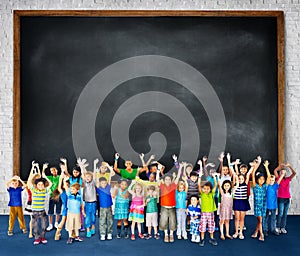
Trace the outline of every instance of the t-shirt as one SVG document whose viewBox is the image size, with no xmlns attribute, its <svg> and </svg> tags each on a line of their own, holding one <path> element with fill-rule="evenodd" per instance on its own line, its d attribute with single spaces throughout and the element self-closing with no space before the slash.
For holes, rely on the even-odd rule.
<svg viewBox="0 0 300 256">
<path fill-rule="evenodd" d="M 211 193 L 205 194 L 203 191 L 200 196 L 201 198 L 201 211 L 204 212 L 213 212 L 217 210 L 214 198 L 215 197 L 215 193 L 213 192 L 209 192 Z"/>
<path fill-rule="evenodd" d="M 45 209 L 45 204 L 46 194 L 48 193 L 48 189 L 39 190 L 35 188 L 33 188 L 32 191 L 32 211 L 41 211 Z"/>
<path fill-rule="evenodd" d="M 137 172 L 137 168 L 132 168 L 132 172 L 128 172 L 128 170 L 127 169 L 123 169 L 119 168 L 121 177 L 127 179 L 134 180 L 136 176 Z"/>
<path fill-rule="evenodd" d="M 106 173 L 103 174 L 99 172 L 97 174 L 97 180 L 99 181 L 100 178 L 103 177 L 105 178 L 108 183 L 109 181 L 109 179 L 111 174 L 106 172 Z"/>
<path fill-rule="evenodd" d="M 201 210 L 199 205 L 198 204 L 195 208 L 193 205 L 189 205 L 187 209 L 188 209 L 188 211 L 187 215 L 193 217 L 197 217 L 197 219 L 193 220 L 190 221 L 194 222 L 199 222 L 200 220 Z"/>
<path fill-rule="evenodd" d="M 186 198 L 187 196 L 185 191 L 178 192 L 180 191 L 176 190 L 176 208 L 179 209 L 184 209 L 182 208 L 186 209 Z"/>
<path fill-rule="evenodd" d="M 279 186 L 279 185 L 277 182 L 272 185 L 268 185 L 267 190 L 266 199 L 267 197 L 267 209 L 274 210 L 272 209 L 277 209 L 277 193 Z"/>
<path fill-rule="evenodd" d="M 105 188 L 99 187 L 100 188 L 96 188 L 98 195 L 100 206 L 100 208 L 108 208 L 112 206 L 113 202 L 112 203 L 112 198 L 110 190 L 111 190 L 111 186 L 109 185 L 108 184 Z"/>
<path fill-rule="evenodd" d="M 9 201 L 8 206 L 12 206 L 13 207 L 18 206 L 22 206 L 22 194 L 23 188 L 21 187 L 17 187 L 16 189 L 12 187 L 9 187 L 7 190 L 9 194 Z"/>
<path fill-rule="evenodd" d="M 67 198 L 68 196 L 67 205 L 68 211 L 69 213 L 80 214 L 80 210 L 82 202 L 82 198 L 80 193 L 79 192 L 76 194 L 72 194 L 69 192 L 67 192 Z"/>
<path fill-rule="evenodd" d="M 288 178 L 283 178 L 280 183 L 280 186 L 278 190 L 278 198 L 289 198 L 291 197 L 290 192 L 290 181 L 291 181 L 290 177 L 286 177 Z"/>
<path fill-rule="evenodd" d="M 151 213 L 158 212 L 157 203 L 157 198 L 156 198 L 152 196 L 147 196 L 146 199 L 147 204 L 146 213 Z M 150 200 L 148 203 L 147 200 L 150 199 Z"/>
<path fill-rule="evenodd" d="M 77 178 L 78 177 L 75 178 L 71 176 L 69 179 L 70 185 L 71 186 L 75 183 L 79 183 L 80 186 L 82 186 L 82 178 L 81 177 Z"/>
<path fill-rule="evenodd" d="M 188 190 L 187 195 L 189 199 L 192 195 L 196 195 L 199 196 L 198 183 L 198 179 L 194 182 L 190 179 L 187 180 L 188 186 Z"/>
<path fill-rule="evenodd" d="M 56 188 L 57 189 L 59 182 L 60 176 L 58 175 L 54 176 L 50 175 L 52 176 L 48 176 L 46 177 L 50 180 L 52 184 L 49 190 L 50 192 L 50 196 L 54 195 L 53 194 L 53 192 Z"/>
<path fill-rule="evenodd" d="M 160 187 L 161 194 L 160 198 L 161 202 L 161 206 L 170 207 L 175 207 L 176 205 L 175 193 L 177 185 L 174 183 L 172 183 L 168 186 L 164 184 L 160 184 L 159 189 Z"/>
<path fill-rule="evenodd" d="M 95 202 L 97 201 L 96 190 L 96 186 L 94 181 L 88 182 L 84 181 L 83 196 L 83 200 L 86 202 Z"/>
<path fill-rule="evenodd" d="M 159 191 L 159 187 L 157 182 L 156 181 L 142 180 L 141 178 L 137 177 L 135 179 L 137 183 L 139 183 L 143 185 L 144 191 L 146 195 L 147 188 L 152 185 L 154 186 L 157 192 Z M 157 202 L 159 202 L 159 197 L 157 197 Z"/>
</svg>

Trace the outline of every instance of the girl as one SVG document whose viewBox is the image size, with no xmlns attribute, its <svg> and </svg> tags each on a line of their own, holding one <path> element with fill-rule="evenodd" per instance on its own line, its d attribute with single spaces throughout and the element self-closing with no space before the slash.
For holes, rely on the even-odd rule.
<svg viewBox="0 0 300 256">
<path fill-rule="evenodd" d="M 235 186 L 232 192 L 232 183 L 228 180 L 225 180 L 222 185 L 219 181 L 219 189 L 221 196 L 220 211 L 219 215 L 220 223 L 219 221 L 220 231 L 220 236 L 221 240 L 225 240 L 225 236 L 226 236 L 226 238 L 232 239 L 232 236 L 230 236 L 229 229 L 229 222 L 232 218 L 233 200 L 232 194 L 236 189 L 239 185 L 239 183 L 236 184 L 236 188 Z M 224 237 L 223 227 L 225 222 L 226 233 Z"/>
<path fill-rule="evenodd" d="M 265 178 L 262 173 L 257 173 L 257 175 L 254 174 L 256 174 L 256 170 L 253 171 L 252 176 L 253 187 L 254 201 L 254 215 L 255 215 L 257 219 L 257 223 L 256 228 L 254 232 L 251 237 L 253 238 L 257 238 L 259 232 L 260 236 L 259 239 L 260 241 L 264 241 L 264 236 L 262 226 L 262 218 L 265 216 L 266 212 L 266 196 L 267 186 L 269 183 L 270 177 L 270 173 L 268 168 L 269 162 L 266 160 L 264 163 L 265 168 L 267 173 L 267 180 L 266 182 Z"/>
<path fill-rule="evenodd" d="M 186 182 L 180 181 L 177 186 L 176 195 L 176 207 L 177 227 L 177 237 L 179 241 L 182 237 L 186 240 L 187 239 L 186 224 L 186 212 L 187 200 L 187 187 Z"/>
<path fill-rule="evenodd" d="M 216 206 L 214 198 L 215 196 L 215 192 L 217 184 L 216 179 L 216 174 L 213 174 L 214 180 L 214 188 L 210 182 L 206 182 L 203 187 L 200 191 L 201 203 L 201 211 L 200 228 L 199 228 L 201 235 L 200 243 L 199 244 L 200 246 L 204 246 L 204 240 L 206 229 L 206 225 L 208 228 L 208 232 L 210 233 L 210 237 L 209 242 L 210 243 L 215 246 L 217 245 L 217 242 L 214 237 L 215 226 L 214 215 L 214 211 L 216 210 Z M 201 177 L 203 173 L 202 172 L 198 174 Z"/>
<path fill-rule="evenodd" d="M 191 240 L 191 242 L 199 242 L 200 240 L 200 235 L 199 228 L 201 211 L 199 205 L 199 199 L 197 195 L 192 195 L 190 199 L 190 204 L 187 209 L 187 213 L 189 217 L 190 215 L 190 226 L 191 224 L 190 234 L 192 235 Z"/>
<path fill-rule="evenodd" d="M 129 192 L 132 196 L 132 201 L 130 206 L 129 221 L 132 221 L 131 228 L 131 240 L 135 240 L 135 224 L 137 223 L 138 232 L 138 236 L 143 240 L 144 236 L 141 231 L 141 225 L 144 221 L 144 199 L 143 186 L 135 181 L 136 180 L 133 180 L 128 190 Z"/>
<path fill-rule="evenodd" d="M 293 168 L 289 163 L 285 164 L 282 164 L 275 169 L 274 172 L 276 179 L 278 180 L 282 174 L 282 169 L 283 171 L 285 167 L 288 167 L 292 172 L 292 174 L 288 177 L 286 177 L 286 173 L 285 171 L 284 177 L 281 181 L 280 186 L 278 190 L 278 206 L 277 227 L 276 231 L 280 233 L 285 234 L 287 233 L 286 227 L 286 223 L 287 215 L 290 203 L 290 196 L 291 198 L 290 191 L 290 184 L 291 180 L 295 177 L 296 173 L 296 172 Z M 281 170 L 280 175 L 278 175 L 278 170 Z"/>
<path fill-rule="evenodd" d="M 122 224 L 124 225 L 124 238 L 127 239 L 128 237 L 128 220 L 129 198 L 128 185 L 126 180 L 121 180 L 121 181 L 118 188 L 114 191 L 115 205 L 114 215 L 114 219 L 117 220 L 117 238 L 121 238 L 121 234 Z"/>
</svg>

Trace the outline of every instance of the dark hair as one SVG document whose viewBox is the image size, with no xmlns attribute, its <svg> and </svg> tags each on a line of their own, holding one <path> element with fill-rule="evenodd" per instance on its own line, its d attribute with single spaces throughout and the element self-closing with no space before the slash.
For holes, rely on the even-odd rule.
<svg viewBox="0 0 300 256">
<path fill-rule="evenodd" d="M 150 164 L 149 167 L 149 169 L 152 169 L 153 167 L 157 167 L 157 164 Z"/>
<path fill-rule="evenodd" d="M 241 169 L 242 168 L 246 168 L 248 171 L 248 166 L 245 164 L 241 164 L 239 168 Z"/>
<path fill-rule="evenodd" d="M 259 172 L 255 174 L 255 181 L 257 182 L 260 177 L 264 177 L 265 178 L 264 174 L 260 172 Z"/>
<path fill-rule="evenodd" d="M 211 191 L 212 189 L 212 183 L 208 181 L 203 185 L 203 187 L 206 186 L 210 187 Z"/>
<path fill-rule="evenodd" d="M 46 182 L 46 179 L 44 178 L 39 178 L 35 180 L 34 183 L 36 185 L 40 182 L 42 182 L 45 186 Z"/>
<path fill-rule="evenodd" d="M 128 186 L 128 180 L 126 179 L 121 178 L 118 183 L 121 184 L 119 183 L 126 182 Z"/>
<path fill-rule="evenodd" d="M 197 199 L 198 200 L 199 200 L 199 196 L 195 194 L 194 194 L 190 196 L 189 202 L 191 203 L 191 200 L 193 197 Z"/>
<path fill-rule="evenodd" d="M 99 180 L 99 182 L 104 181 L 108 182 L 106 181 L 108 180 L 104 177 L 100 177 Z"/>
<path fill-rule="evenodd" d="M 165 178 L 169 177 L 172 181 L 172 176 L 169 174 L 167 174 L 163 176 L 163 179 L 165 182 Z"/>
<path fill-rule="evenodd" d="M 230 188 L 228 192 L 231 194 L 232 188 L 232 184 L 230 180 L 226 180 L 222 183 L 221 187 L 224 193 L 225 193 L 224 185 L 227 183 L 229 183 L 230 184 Z"/>
<path fill-rule="evenodd" d="M 156 189 L 154 185 L 150 185 L 148 188 L 148 190 L 151 190 L 155 191 Z"/>
<path fill-rule="evenodd" d="M 193 170 L 190 174 L 190 178 L 192 176 L 198 176 L 198 173 L 194 171 Z"/>
<path fill-rule="evenodd" d="M 79 166 L 75 166 L 73 169 L 72 173 L 71 174 L 72 178 L 77 181 L 74 181 L 78 183 L 80 182 L 81 174 L 81 168 Z M 77 177 L 74 177 L 73 172 L 75 170 L 80 173 Z"/>
</svg>

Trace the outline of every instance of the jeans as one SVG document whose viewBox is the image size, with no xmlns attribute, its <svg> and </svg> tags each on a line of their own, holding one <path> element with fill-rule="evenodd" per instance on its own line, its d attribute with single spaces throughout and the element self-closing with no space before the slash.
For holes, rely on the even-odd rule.
<svg viewBox="0 0 300 256">
<path fill-rule="evenodd" d="M 45 238 L 46 228 L 46 223 L 47 221 L 46 214 L 45 210 L 41 210 L 43 211 L 33 211 L 32 214 L 32 227 L 34 232 L 35 238 L 36 239 Z M 39 233 L 39 225 L 38 221 L 40 220 L 41 224 L 41 229 Z"/>
<path fill-rule="evenodd" d="M 275 231 L 276 223 L 276 209 L 267 209 L 266 214 L 263 218 L 263 229 L 264 231 L 268 231 L 268 227 L 269 220 L 270 218 L 270 231 L 273 232 Z"/>
<path fill-rule="evenodd" d="M 277 228 L 284 228 L 286 227 L 286 223 L 287 215 L 290 203 L 290 199 L 288 198 L 278 198 L 278 209 L 277 222 L 276 224 Z"/>
<path fill-rule="evenodd" d="M 177 225 L 177 236 L 182 235 L 184 237 L 188 236 L 187 235 L 186 228 L 186 209 L 176 209 Z"/>
<path fill-rule="evenodd" d="M 96 213 L 97 203 L 95 202 L 85 202 L 85 215 L 86 213 L 85 222 L 85 227 L 87 228 L 91 228 L 92 225 L 95 225 L 96 221 Z"/>
</svg>

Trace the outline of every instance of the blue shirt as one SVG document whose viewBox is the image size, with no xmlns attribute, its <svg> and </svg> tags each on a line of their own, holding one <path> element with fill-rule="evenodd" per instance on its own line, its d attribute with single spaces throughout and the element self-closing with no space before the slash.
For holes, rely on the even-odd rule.
<svg viewBox="0 0 300 256">
<path fill-rule="evenodd" d="M 71 192 L 67 192 L 68 200 L 67 199 L 67 204 L 68 212 L 76 214 L 80 214 L 80 208 L 83 201 L 82 202 L 82 197 L 80 193 L 79 192 L 75 195 L 70 193 Z"/>
<path fill-rule="evenodd" d="M 271 209 L 277 209 L 277 193 L 279 186 L 279 184 L 277 182 L 272 185 L 268 185 L 267 190 L 267 195 L 266 193 L 267 201 L 267 209 L 273 210 Z"/>
<path fill-rule="evenodd" d="M 10 198 L 8 206 L 12 206 L 13 207 L 18 206 L 22 206 L 22 194 L 23 188 L 21 187 L 17 187 L 16 189 L 12 187 L 9 187 L 7 190 L 9 194 L 9 198 Z"/>
<path fill-rule="evenodd" d="M 96 189 L 98 194 L 100 206 L 100 208 L 108 208 L 113 205 L 112 200 L 110 189 L 111 191 L 111 187 L 112 186 L 108 185 L 104 188 L 101 187 L 97 188 Z"/>
<path fill-rule="evenodd" d="M 186 209 L 186 192 L 184 191 L 178 192 L 180 191 L 176 190 L 176 208 L 179 209 Z"/>
<path fill-rule="evenodd" d="M 201 210 L 199 205 L 198 204 L 195 208 L 193 205 L 189 205 L 188 208 L 188 214 L 186 215 L 193 217 L 197 217 L 197 219 L 191 221 L 194 222 L 199 222 L 200 220 Z"/>
<path fill-rule="evenodd" d="M 79 183 L 79 184 L 82 188 L 82 178 L 81 177 L 77 177 L 75 178 L 71 176 L 70 178 L 69 176 L 70 187 L 75 183 Z"/>
</svg>

